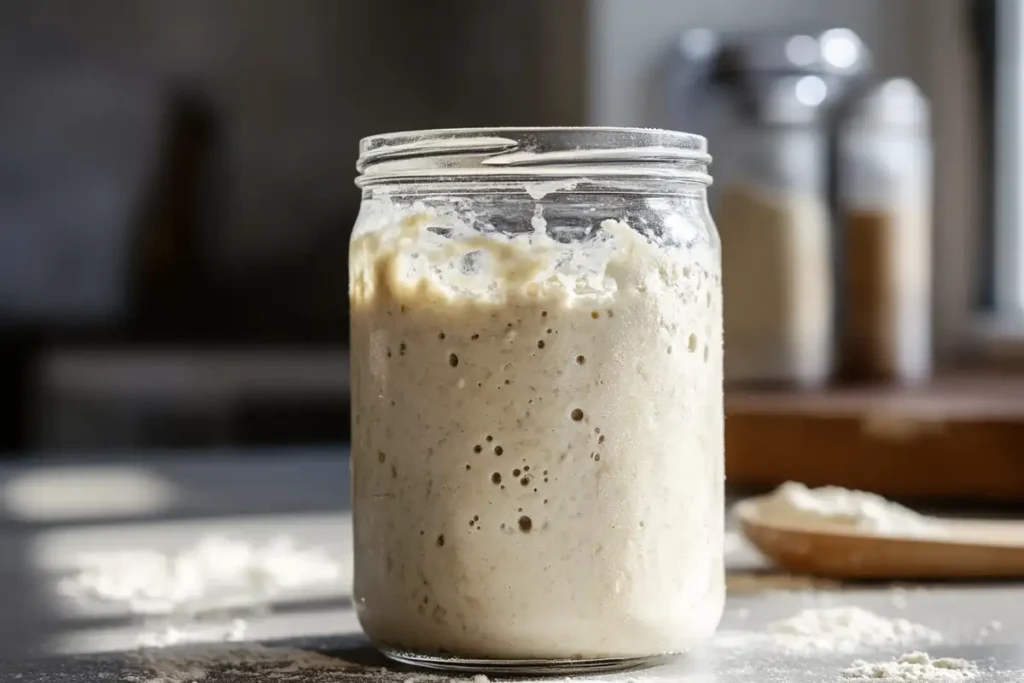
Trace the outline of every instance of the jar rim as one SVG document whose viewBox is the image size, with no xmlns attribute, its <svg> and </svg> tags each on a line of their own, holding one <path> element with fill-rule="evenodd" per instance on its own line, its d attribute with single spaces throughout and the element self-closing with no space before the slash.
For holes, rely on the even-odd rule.
<svg viewBox="0 0 1024 683">
<path fill-rule="evenodd" d="M 602 127 L 495 127 L 432 129 L 385 133 L 362 138 L 357 170 L 361 175 L 355 182 L 360 186 L 390 180 L 436 180 L 446 177 L 538 176 L 547 178 L 584 177 L 650 177 L 711 183 L 706 168 L 712 159 L 707 152 L 707 139 L 700 135 L 654 128 Z"/>
</svg>

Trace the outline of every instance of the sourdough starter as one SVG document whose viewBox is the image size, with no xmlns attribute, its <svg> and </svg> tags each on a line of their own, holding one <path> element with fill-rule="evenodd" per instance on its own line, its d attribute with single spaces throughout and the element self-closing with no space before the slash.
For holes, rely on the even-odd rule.
<svg viewBox="0 0 1024 683">
<path fill-rule="evenodd" d="M 678 651 L 714 631 L 723 609 L 723 473 L 722 312 L 718 258 L 712 246 L 666 245 L 641 235 L 626 222 L 597 219 L 587 245 L 562 243 L 548 238 L 540 206 L 529 230 L 511 239 L 504 233 L 471 230 L 465 215 L 425 206 L 366 199 L 351 249 L 351 280 L 354 425 L 355 593 L 361 623 L 375 644 L 398 650 L 487 659 L 537 659 L 639 657 Z M 675 214 L 659 218 L 666 224 L 683 218 Z"/>
</svg>

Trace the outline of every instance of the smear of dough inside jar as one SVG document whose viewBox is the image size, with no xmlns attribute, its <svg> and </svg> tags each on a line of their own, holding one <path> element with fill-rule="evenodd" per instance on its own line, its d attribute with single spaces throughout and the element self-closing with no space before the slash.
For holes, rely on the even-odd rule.
<svg viewBox="0 0 1024 683">
<path fill-rule="evenodd" d="M 536 229 L 515 237 L 470 232 L 461 217 L 415 206 L 382 210 L 371 228 L 353 241 L 351 252 L 356 597 L 362 624 L 374 642 L 399 649 L 493 659 L 539 659 L 627 657 L 678 651 L 714 632 L 724 601 L 722 562 L 722 317 L 718 260 L 694 248 L 660 245 L 617 219 L 598 222 L 583 246 L 562 244 Z"/>
</svg>

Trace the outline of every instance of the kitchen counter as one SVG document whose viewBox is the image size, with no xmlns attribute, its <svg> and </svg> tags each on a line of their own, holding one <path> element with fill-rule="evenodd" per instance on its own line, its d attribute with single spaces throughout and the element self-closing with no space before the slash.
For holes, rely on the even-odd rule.
<svg viewBox="0 0 1024 683">
<path fill-rule="evenodd" d="M 358 631 L 346 580 L 334 588 L 286 596 L 261 613 L 231 611 L 194 627 L 192 622 L 141 620 L 115 605 L 83 606 L 57 591 L 58 580 L 69 573 L 82 552 L 144 548 L 170 550 L 189 545 L 208 532 L 258 543 L 286 533 L 300 543 L 325 547 L 335 557 L 346 557 L 351 543 L 348 462 L 343 450 L 297 450 L 259 453 L 147 454 L 146 458 L 103 458 L 103 468 L 54 460 L 0 468 L 0 605 L 0 681 L 90 683 L 97 681 L 241 683 L 252 681 L 430 681 L 433 675 L 391 665 L 370 649 Z M 1024 584 L 1007 583 L 906 585 L 897 587 L 875 584 L 837 585 L 774 572 L 733 530 L 728 538 L 729 601 L 719 634 L 711 645 L 665 666 L 603 676 L 586 676 L 583 680 L 690 681 L 705 683 L 821 683 L 843 680 L 840 673 L 856 659 L 885 661 L 916 648 L 900 646 L 871 652 L 791 652 L 765 633 L 766 624 L 818 606 L 857 606 L 885 617 L 906 619 L 941 632 L 943 642 L 919 646 L 933 656 L 968 658 L 981 668 L 976 683 L 1024 683 Z M 172 632 L 195 640 L 220 641 L 240 617 L 245 621 L 244 643 L 185 644 L 167 649 L 138 651 L 141 636 Z"/>
</svg>

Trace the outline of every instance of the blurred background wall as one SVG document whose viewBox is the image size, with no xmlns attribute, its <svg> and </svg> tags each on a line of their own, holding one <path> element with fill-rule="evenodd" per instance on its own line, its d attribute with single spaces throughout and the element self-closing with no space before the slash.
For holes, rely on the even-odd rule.
<svg viewBox="0 0 1024 683">
<path fill-rule="evenodd" d="M 593 125 L 651 125 L 664 119 L 664 96 L 660 68 L 665 48 L 685 29 L 698 26 L 724 30 L 808 30 L 824 26 L 842 26 L 854 31 L 875 51 L 878 73 L 885 75 L 902 74 L 908 71 L 914 58 L 913 38 L 909 31 L 915 3 L 904 0 L 863 0 L 856 2 L 837 0 L 731 0 L 713 3 L 696 0 L 647 0 L 641 9 L 638 4 L 620 0 L 593 0 L 590 4 L 591 57 L 588 76 L 592 87 L 588 100 L 588 117 Z"/>
<path fill-rule="evenodd" d="M 397 129 L 483 125 L 654 125 L 686 127 L 666 116 L 663 58 L 684 28 L 813 30 L 836 25 L 855 30 L 874 52 L 879 75 L 922 73 L 930 56 L 913 29 L 923 5 L 954 7 L 960 0 L 720 0 L 289 0 L 89 0 L 0 0 L 0 390 L 8 407 L 0 415 L 0 451 L 13 454 L 39 450 L 340 440 L 348 435 L 346 245 L 360 198 L 352 183 L 359 137 Z"/>
<path fill-rule="evenodd" d="M 284 429 L 290 437 L 342 436 L 347 419 L 343 402 L 347 359 L 335 350 L 347 343 L 347 240 L 360 200 L 353 181 L 358 139 L 371 133 L 419 127 L 582 122 L 583 2 L 543 2 L 267 0 L 119 0 L 18 2 L 0 1 L 0 323 L 2 388 L 14 408 L 0 420 L 0 447 L 11 451 L 36 446 L 134 445 L 138 440 L 244 440 L 247 424 L 266 428 L 264 415 L 244 417 L 265 390 L 291 397 L 295 411 L 267 409 L 274 423 L 287 423 L 312 413 L 302 397 L 327 391 L 334 406 L 321 429 L 307 423 Z M 258 346 L 243 353 L 222 350 Z"/>
</svg>

